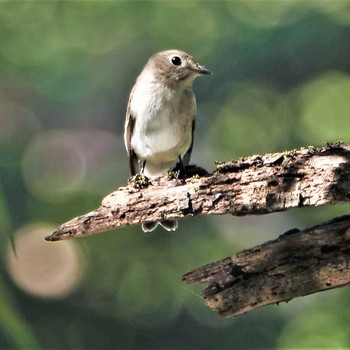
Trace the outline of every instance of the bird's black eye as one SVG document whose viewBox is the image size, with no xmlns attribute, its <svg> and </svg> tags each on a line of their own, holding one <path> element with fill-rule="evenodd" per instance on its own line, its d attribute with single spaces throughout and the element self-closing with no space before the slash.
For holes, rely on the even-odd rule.
<svg viewBox="0 0 350 350">
<path fill-rule="evenodd" d="M 172 64 L 177 66 L 181 65 L 182 61 L 180 57 L 178 56 L 173 56 L 171 59 Z"/>
</svg>

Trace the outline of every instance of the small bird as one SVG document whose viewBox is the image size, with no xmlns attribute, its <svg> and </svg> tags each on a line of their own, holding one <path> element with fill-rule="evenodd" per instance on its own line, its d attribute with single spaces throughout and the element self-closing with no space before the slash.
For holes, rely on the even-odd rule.
<svg viewBox="0 0 350 350">
<path fill-rule="evenodd" d="M 139 172 L 150 179 L 164 175 L 171 169 L 177 166 L 183 167 L 188 165 L 192 150 L 194 129 L 195 125 L 196 102 L 193 90 L 193 80 L 200 75 L 212 74 L 209 70 L 199 64 L 188 54 L 179 50 L 165 50 L 152 55 L 138 77 L 134 86 L 131 91 L 127 107 L 124 137 L 125 144 L 129 160 L 129 164 L 132 176 Z M 142 224 L 143 231 L 148 232 L 153 231 L 159 224 L 169 231 L 175 231 L 178 225 L 177 220 L 165 219 L 159 222 L 147 222 Z"/>
</svg>

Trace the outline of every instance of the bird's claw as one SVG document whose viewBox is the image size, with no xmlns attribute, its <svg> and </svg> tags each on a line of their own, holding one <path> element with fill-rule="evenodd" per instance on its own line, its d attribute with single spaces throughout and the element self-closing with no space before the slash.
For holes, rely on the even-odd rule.
<svg viewBox="0 0 350 350">
<path fill-rule="evenodd" d="M 150 183 L 149 178 L 142 174 L 138 174 L 133 176 L 128 179 L 128 184 L 134 187 L 135 188 L 140 189 L 148 187 Z"/>
</svg>

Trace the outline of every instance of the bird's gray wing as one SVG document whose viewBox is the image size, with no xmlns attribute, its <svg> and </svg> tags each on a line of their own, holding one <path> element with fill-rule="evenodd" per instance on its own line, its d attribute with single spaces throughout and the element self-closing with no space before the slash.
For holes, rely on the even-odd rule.
<svg viewBox="0 0 350 350">
<path fill-rule="evenodd" d="M 127 108 L 125 124 L 124 139 L 125 144 L 129 161 L 129 165 L 132 177 L 138 173 L 138 160 L 136 155 L 132 147 L 131 141 L 135 124 L 135 118 L 132 114 L 130 108 L 130 101 L 132 97 L 132 93 L 131 93 L 128 104 Z"/>
<path fill-rule="evenodd" d="M 193 146 L 194 135 L 195 123 L 195 119 L 193 119 L 192 124 L 192 131 L 191 129 L 192 137 L 191 144 L 189 148 L 182 159 L 182 164 L 183 166 L 187 166 L 189 163 Z"/>
</svg>

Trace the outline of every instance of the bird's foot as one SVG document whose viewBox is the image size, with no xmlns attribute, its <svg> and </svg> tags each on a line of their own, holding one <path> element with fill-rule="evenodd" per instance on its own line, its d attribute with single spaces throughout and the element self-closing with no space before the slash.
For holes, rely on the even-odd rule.
<svg viewBox="0 0 350 350">
<path fill-rule="evenodd" d="M 135 188 L 140 189 L 148 187 L 150 183 L 149 178 L 142 174 L 138 174 L 133 176 L 128 179 L 128 184 L 134 187 Z"/>
<path fill-rule="evenodd" d="M 182 164 L 177 164 L 174 168 L 170 169 L 167 173 L 168 180 L 179 179 L 183 179 L 193 177 L 198 177 L 205 176 L 209 174 L 205 169 L 198 167 L 195 165 L 188 165 L 184 167 Z"/>
</svg>

